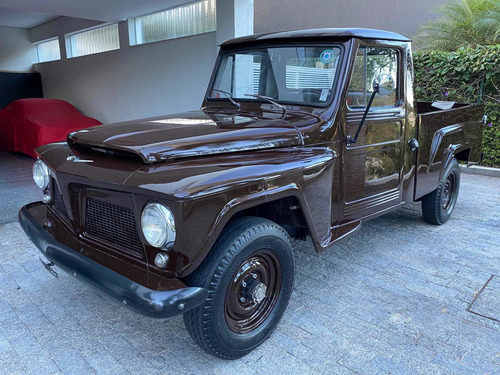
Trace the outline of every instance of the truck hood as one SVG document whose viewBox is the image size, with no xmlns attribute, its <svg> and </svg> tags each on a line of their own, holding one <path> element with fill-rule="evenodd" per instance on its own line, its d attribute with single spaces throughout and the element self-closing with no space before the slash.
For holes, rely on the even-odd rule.
<svg viewBox="0 0 500 375">
<path fill-rule="evenodd" d="M 282 119 L 279 113 L 268 113 L 257 116 L 248 114 L 239 114 L 212 113 L 204 111 L 193 111 L 173 115 L 99 126 L 68 134 L 68 143 L 70 147 L 98 152 L 117 154 L 134 154 L 139 156 L 145 163 L 150 164 L 166 160 L 208 155 L 294 146 L 302 144 L 302 135 L 296 124 L 305 120 L 310 116 L 302 114 L 298 116 L 288 115 L 286 119 Z"/>
</svg>

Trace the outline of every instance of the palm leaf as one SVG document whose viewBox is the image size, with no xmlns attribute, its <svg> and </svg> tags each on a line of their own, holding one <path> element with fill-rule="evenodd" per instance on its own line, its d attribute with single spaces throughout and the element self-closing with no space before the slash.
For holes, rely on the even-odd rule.
<svg viewBox="0 0 500 375">
<path fill-rule="evenodd" d="M 442 17 L 428 23 L 421 28 L 421 31 L 415 40 L 425 49 L 437 49 L 447 51 L 452 51 L 464 46 L 474 47 L 481 45 L 500 44 L 500 0 L 459 0 L 457 1 L 448 3 L 444 6 L 436 9 L 435 11 L 441 13 Z"/>
</svg>

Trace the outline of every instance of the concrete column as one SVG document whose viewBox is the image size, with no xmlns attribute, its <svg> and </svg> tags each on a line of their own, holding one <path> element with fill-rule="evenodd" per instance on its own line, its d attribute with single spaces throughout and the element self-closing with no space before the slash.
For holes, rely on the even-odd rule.
<svg viewBox="0 0 500 375">
<path fill-rule="evenodd" d="M 254 0 L 216 0 L 217 24 L 216 40 L 218 45 L 229 39 L 242 36 L 253 34 L 254 18 Z"/>
</svg>

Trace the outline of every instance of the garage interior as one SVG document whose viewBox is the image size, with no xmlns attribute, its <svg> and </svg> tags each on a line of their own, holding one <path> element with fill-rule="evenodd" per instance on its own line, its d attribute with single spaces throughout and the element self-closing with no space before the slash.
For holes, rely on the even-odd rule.
<svg viewBox="0 0 500 375">
<path fill-rule="evenodd" d="M 162 115 L 200 108 L 220 43 L 230 38 L 253 33 L 253 0 L 203 0 L 199 1 L 171 0 L 112 0 L 104 2 L 95 0 L 81 1 L 50 0 L 42 2 L 35 0 L 0 0 L 0 193 L 0 224 L 16 221 L 19 208 L 26 203 L 41 199 L 41 194 L 32 181 L 33 145 L 12 146 L 34 136 L 37 130 L 29 127 L 19 128 L 14 136 L 11 123 L 20 119 L 10 119 L 17 108 L 8 108 L 15 100 L 29 98 L 51 98 L 65 101 L 87 118 L 95 119 L 100 123 L 110 123 Z M 71 120 L 75 127 L 84 127 L 81 122 L 61 114 L 60 109 L 45 105 L 41 108 L 28 103 L 31 114 L 48 120 L 36 126 L 44 127 L 55 121 L 66 123 Z M 35 140 L 38 144 L 62 141 L 70 130 L 67 126 L 56 133 L 47 129 L 47 135 Z M 169 17 L 172 21 L 170 29 L 158 27 L 159 22 Z"/>
</svg>

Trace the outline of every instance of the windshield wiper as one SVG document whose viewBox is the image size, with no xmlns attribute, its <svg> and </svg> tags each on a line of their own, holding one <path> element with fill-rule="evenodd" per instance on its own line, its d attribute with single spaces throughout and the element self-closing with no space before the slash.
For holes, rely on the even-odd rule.
<svg viewBox="0 0 500 375">
<path fill-rule="evenodd" d="M 286 114 L 286 106 L 283 105 L 278 103 L 272 98 L 271 97 L 258 94 L 245 94 L 245 96 L 253 97 L 261 99 L 263 99 L 276 106 L 282 110 L 283 111 L 282 118 L 284 118 Z"/>
<path fill-rule="evenodd" d="M 240 109 L 241 108 L 241 104 L 235 101 L 232 97 L 233 94 L 230 92 L 228 92 L 223 90 L 217 89 L 212 89 L 212 91 L 220 92 L 226 95 L 226 96 L 229 100 L 229 101 Z"/>
</svg>

